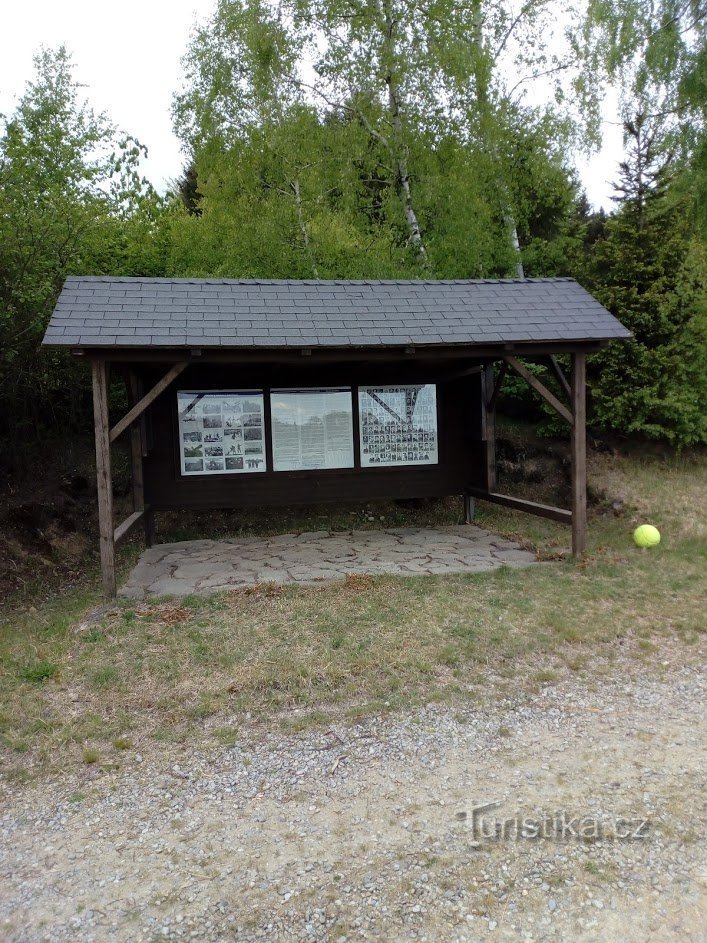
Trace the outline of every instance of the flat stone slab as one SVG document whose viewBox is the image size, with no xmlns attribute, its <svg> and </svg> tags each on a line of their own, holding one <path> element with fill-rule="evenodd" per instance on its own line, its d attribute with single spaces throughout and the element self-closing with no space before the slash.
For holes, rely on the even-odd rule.
<svg viewBox="0 0 707 943">
<path fill-rule="evenodd" d="M 118 594 L 122 597 L 137 599 L 166 595 L 180 596 L 221 591 L 264 583 L 303 584 L 343 579 L 349 574 L 389 574 L 406 575 L 486 572 L 503 566 L 523 567 L 536 562 L 536 556 L 512 541 L 471 524 L 433 528 L 398 528 L 343 532 L 309 532 L 260 538 L 188 541 L 157 545 L 145 551 Z"/>
</svg>

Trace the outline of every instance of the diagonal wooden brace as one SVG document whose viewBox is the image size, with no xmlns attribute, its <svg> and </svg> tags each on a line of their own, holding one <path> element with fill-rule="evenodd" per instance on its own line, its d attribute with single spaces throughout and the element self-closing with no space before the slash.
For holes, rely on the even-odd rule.
<svg viewBox="0 0 707 943">
<path fill-rule="evenodd" d="M 140 417 L 145 410 L 181 373 L 187 366 L 187 362 L 181 362 L 174 365 L 165 376 L 161 378 L 149 392 L 144 395 L 110 431 L 110 442 L 113 443 L 134 421 Z"/>
<path fill-rule="evenodd" d="M 574 420 L 571 411 L 558 400 L 551 391 L 546 388 L 517 358 L 507 355 L 504 359 L 506 363 L 532 387 L 570 426 L 574 426 Z"/>
<path fill-rule="evenodd" d="M 555 355 L 550 355 L 549 360 L 557 378 L 570 400 L 572 393 L 570 384 L 565 375 Z"/>
</svg>

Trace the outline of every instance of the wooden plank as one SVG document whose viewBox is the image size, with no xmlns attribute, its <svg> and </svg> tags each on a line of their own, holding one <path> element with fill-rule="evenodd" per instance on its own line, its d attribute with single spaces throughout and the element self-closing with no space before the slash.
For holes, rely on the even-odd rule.
<svg viewBox="0 0 707 943">
<path fill-rule="evenodd" d="M 130 428 L 131 460 L 133 511 L 141 511 L 144 507 L 143 441 L 141 422 L 134 422 Z M 129 401 L 132 407 L 141 399 L 138 380 L 134 371 L 130 369 L 127 380 Z"/>
<path fill-rule="evenodd" d="M 125 538 L 135 525 L 142 520 L 146 512 L 145 508 L 133 512 L 119 525 L 115 528 L 113 538 L 116 545 L 124 538 Z"/>
<path fill-rule="evenodd" d="M 557 413 L 571 425 L 573 424 L 573 420 L 572 413 L 543 385 L 517 358 L 510 356 L 505 356 L 505 361 L 543 398 L 548 402 Z"/>
<path fill-rule="evenodd" d="M 504 361 L 501 366 L 501 368 L 488 404 L 488 409 L 495 409 L 496 403 L 501 390 L 504 379 L 508 370 L 508 364 Z"/>
<path fill-rule="evenodd" d="M 494 384 L 494 368 L 493 363 L 489 363 L 484 366 L 484 372 L 482 376 L 482 412 L 483 424 L 482 435 L 484 446 L 485 485 L 488 492 L 495 490 L 497 483 L 496 454 L 496 419 L 495 404 L 491 403 Z"/>
<path fill-rule="evenodd" d="M 92 365 L 92 375 L 97 485 L 99 521 L 101 567 L 104 596 L 109 600 L 116 597 L 115 553 L 114 536 L 110 444 L 109 429 L 107 365 L 104 360 L 93 360 Z"/>
<path fill-rule="evenodd" d="M 144 520 L 144 530 L 146 547 L 152 547 L 156 539 L 155 515 L 151 506 L 146 505 Z"/>
<path fill-rule="evenodd" d="M 581 556 L 586 547 L 587 523 L 587 478 L 586 455 L 586 355 L 580 351 L 572 356 L 571 393 L 572 409 L 574 417 L 571 440 L 572 506 L 572 552 L 575 557 Z"/>
<path fill-rule="evenodd" d="M 174 365 L 155 385 L 151 390 L 140 399 L 116 425 L 110 432 L 110 442 L 114 442 L 147 408 L 181 373 L 187 367 L 187 362 L 181 362 Z"/>
<path fill-rule="evenodd" d="M 482 489 L 472 487 L 467 490 L 472 496 L 507 507 L 568 524 L 572 523 L 572 511 L 554 506 L 546 505 L 494 492 L 489 492 Z"/>
<path fill-rule="evenodd" d="M 550 354 L 549 360 L 558 380 L 569 398 L 571 398 L 571 386 L 567 379 L 554 354 Z"/>
<path fill-rule="evenodd" d="M 436 382 L 445 382 L 483 373 L 483 365 L 475 365 L 475 366 L 452 372 L 446 371 L 444 374 L 440 375 Z"/>
<path fill-rule="evenodd" d="M 469 524 L 473 523 L 475 516 L 475 499 L 471 494 L 465 493 L 463 497 L 464 499 L 464 515 L 465 523 Z"/>
</svg>

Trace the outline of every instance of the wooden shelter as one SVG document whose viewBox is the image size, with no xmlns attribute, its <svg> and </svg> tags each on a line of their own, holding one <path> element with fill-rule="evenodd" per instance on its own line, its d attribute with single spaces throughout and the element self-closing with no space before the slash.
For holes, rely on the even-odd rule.
<svg viewBox="0 0 707 943">
<path fill-rule="evenodd" d="M 140 521 L 150 545 L 157 511 L 464 494 L 468 521 L 476 497 L 571 524 L 573 554 L 583 553 L 586 534 L 586 453 L 585 410 L 586 354 L 630 333 L 573 279 L 535 279 L 448 281 L 301 281 L 76 277 L 67 279 L 43 341 L 45 346 L 65 348 L 92 365 L 102 572 L 105 596 L 115 596 L 115 546 Z M 571 427 L 572 508 L 541 505 L 497 492 L 495 454 L 495 408 L 504 377 L 512 371 L 521 376 Z M 124 522 L 114 525 L 110 445 L 124 433 L 130 435 L 134 511 Z M 111 427 L 108 406 L 109 371 L 124 375 L 130 400 L 128 412 Z M 561 400 L 531 373 L 523 360 L 548 360 L 564 394 Z M 566 378 L 556 355 L 570 356 L 571 370 Z"/>
</svg>

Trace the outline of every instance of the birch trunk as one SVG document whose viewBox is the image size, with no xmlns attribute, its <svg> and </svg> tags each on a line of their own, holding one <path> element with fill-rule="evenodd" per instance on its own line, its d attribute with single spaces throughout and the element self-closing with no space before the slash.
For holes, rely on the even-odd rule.
<svg viewBox="0 0 707 943">
<path fill-rule="evenodd" d="M 297 213 L 298 223 L 302 237 L 302 240 L 311 266 L 314 278 L 318 279 L 319 275 L 316 263 L 312 249 L 309 235 L 304 215 L 301 196 L 301 192 L 298 177 L 292 181 L 291 185 L 294 196 Z"/>
<path fill-rule="evenodd" d="M 516 273 L 516 277 L 521 279 L 525 277 L 520 244 L 515 219 L 511 207 L 507 204 L 503 215 L 504 221 L 510 242 L 516 258 L 515 269 Z"/>
<path fill-rule="evenodd" d="M 394 25 L 389 0 L 380 0 L 378 7 L 384 38 L 385 62 L 385 82 L 387 90 L 388 109 L 392 131 L 393 148 L 389 147 L 394 163 L 398 192 L 401 197 L 409 233 L 409 240 L 414 248 L 419 260 L 426 266 L 430 264 L 414 205 L 408 165 L 408 150 L 403 139 L 403 127 L 401 115 L 401 95 L 394 77 L 394 50 L 393 43 Z"/>
<path fill-rule="evenodd" d="M 481 0 L 472 0 L 473 13 L 475 22 L 473 44 L 476 48 L 475 88 L 477 105 L 482 127 L 488 122 L 490 117 L 489 94 L 490 69 L 486 63 L 487 52 L 485 48 L 483 32 L 483 12 Z M 503 221 L 509 241 L 515 257 L 515 272 L 517 278 L 525 278 L 521 250 L 516 221 L 505 184 L 500 173 L 496 179 L 502 210 Z M 496 145 L 489 146 L 485 139 L 481 146 L 490 153 L 491 159 L 497 164 L 501 162 Z"/>
</svg>

